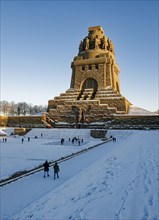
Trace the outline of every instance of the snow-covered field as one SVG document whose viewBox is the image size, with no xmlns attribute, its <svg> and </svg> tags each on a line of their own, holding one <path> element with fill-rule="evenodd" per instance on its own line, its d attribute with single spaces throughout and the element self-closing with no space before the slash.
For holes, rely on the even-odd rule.
<svg viewBox="0 0 159 220">
<path fill-rule="evenodd" d="M 15 136 L 17 137 L 9 136 L 7 138 L 7 142 L 3 144 L 3 136 L 1 139 L 1 172 L 0 176 L 2 180 L 3 179 L 18 171 L 23 170 L 27 170 L 44 163 L 45 160 L 52 161 L 56 160 L 64 156 L 70 155 L 73 153 L 92 146 L 98 143 L 103 142 L 101 140 L 92 138 L 90 136 L 90 130 L 86 129 L 82 129 L 78 130 L 74 129 L 33 129 L 23 137 L 21 136 Z M 79 140 L 83 139 L 83 143 L 81 142 L 79 147 L 78 141 L 73 144 L 69 139 L 73 140 L 71 139 L 76 136 Z M 64 145 L 61 145 L 61 138 L 65 139 Z M 8 134 L 12 133 L 14 130 L 7 130 Z M 22 144 L 22 137 L 25 140 Z M 30 142 L 28 142 L 28 137 L 30 137 Z M 42 133 L 42 138 L 40 137 Z"/>
<path fill-rule="evenodd" d="M 1 187 L 1 219 L 38 220 L 62 220 L 66 219 L 79 220 L 101 220 L 159 220 L 159 214 L 159 130 L 152 131 L 124 130 L 113 130 L 108 132 L 107 136 L 112 135 L 117 138 L 117 142 L 108 142 L 86 153 L 66 161 L 60 163 L 60 179 L 53 180 L 53 170 L 50 166 L 50 177 L 43 179 L 43 171 L 34 174 L 21 179 L 5 186 Z M 62 156 L 67 155 L 84 148 L 87 148 L 101 142 L 99 139 L 94 139 L 89 136 L 89 130 L 85 129 L 68 129 L 46 130 L 34 129 L 28 133 L 24 139 L 24 144 L 21 143 L 21 137 L 8 137 L 7 143 L 1 143 L 1 178 L 7 177 L 18 170 L 29 169 L 42 163 L 46 160 L 55 160 Z M 75 136 L 85 140 L 80 146 L 67 140 Z M 64 146 L 60 145 L 60 138 L 65 138 Z M 26 140 L 31 136 L 31 141 Z M 41 133 L 44 133 L 41 139 Z M 35 135 L 39 137 L 36 140 Z"/>
</svg>

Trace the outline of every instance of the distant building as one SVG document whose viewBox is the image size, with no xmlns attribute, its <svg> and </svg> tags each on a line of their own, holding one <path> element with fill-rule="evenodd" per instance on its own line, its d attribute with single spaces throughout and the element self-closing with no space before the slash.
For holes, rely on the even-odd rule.
<svg viewBox="0 0 159 220">
<path fill-rule="evenodd" d="M 80 42 L 78 55 L 74 57 L 74 59 L 71 65 L 72 71 L 72 75 L 70 87 L 66 92 L 61 94 L 48 102 L 48 114 L 50 118 L 59 122 L 80 123 L 89 122 L 103 121 L 103 119 L 113 114 L 127 114 L 129 109 L 130 102 L 126 98 L 121 95 L 120 90 L 119 74 L 120 70 L 116 62 L 115 57 L 114 46 L 111 40 L 105 35 L 103 30 L 101 26 L 97 26 L 93 27 L 88 27 L 89 34 Z"/>
</svg>

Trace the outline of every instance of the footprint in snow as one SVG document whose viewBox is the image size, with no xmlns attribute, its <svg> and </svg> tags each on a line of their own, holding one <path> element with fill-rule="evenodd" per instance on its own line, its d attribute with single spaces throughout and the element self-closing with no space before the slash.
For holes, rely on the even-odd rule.
<svg viewBox="0 0 159 220">
<path fill-rule="evenodd" d="M 151 207 L 153 204 L 153 197 L 151 195 L 148 201 L 148 203 Z"/>
</svg>

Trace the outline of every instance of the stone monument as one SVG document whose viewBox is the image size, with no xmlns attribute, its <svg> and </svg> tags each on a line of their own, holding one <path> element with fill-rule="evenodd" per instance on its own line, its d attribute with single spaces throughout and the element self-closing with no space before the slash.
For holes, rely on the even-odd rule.
<svg viewBox="0 0 159 220">
<path fill-rule="evenodd" d="M 70 88 L 66 92 L 61 94 L 53 99 L 48 101 L 48 115 L 53 121 L 73 123 L 87 123 L 104 121 L 108 116 L 116 114 L 127 114 L 129 108 L 130 102 L 126 98 L 121 95 L 120 90 L 119 74 L 120 70 L 116 62 L 115 57 L 114 46 L 111 40 L 105 35 L 103 30 L 101 26 L 88 27 L 88 35 L 80 42 L 79 47 L 78 55 L 74 57 L 74 59 L 71 65 L 72 70 L 72 74 Z"/>
</svg>

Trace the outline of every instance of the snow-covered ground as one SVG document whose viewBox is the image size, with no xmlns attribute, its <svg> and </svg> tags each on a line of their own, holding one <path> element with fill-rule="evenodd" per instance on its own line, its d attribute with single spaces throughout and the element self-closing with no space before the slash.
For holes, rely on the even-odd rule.
<svg viewBox="0 0 159 220">
<path fill-rule="evenodd" d="M 64 156 L 70 155 L 81 150 L 95 145 L 103 142 L 99 139 L 95 139 L 90 137 L 90 129 L 78 129 L 80 130 L 74 129 L 33 129 L 24 136 L 10 136 L 10 134 L 7 138 L 7 142 L 3 144 L 3 136 L 0 140 L 1 144 L 1 167 L 0 180 L 8 177 L 17 171 L 26 170 L 30 169 L 34 167 L 38 167 L 39 165 L 44 163 L 45 160 L 52 161 L 56 160 Z M 72 140 L 75 136 L 84 142 L 80 141 L 80 147 L 77 141 L 72 144 Z M 4 131 L 9 134 L 14 131 L 11 129 Z M 64 145 L 61 145 L 61 138 L 65 139 Z M 22 144 L 22 137 L 25 140 Z M 30 141 L 28 141 L 28 137 L 30 137 Z M 41 136 L 42 133 L 42 138 Z M 70 142 L 69 140 L 70 137 Z"/>
<path fill-rule="evenodd" d="M 43 179 L 43 171 L 34 174 L 21 179 L 5 186 L 1 187 L 1 219 L 38 220 L 59 220 L 70 219 L 75 220 L 79 219 L 84 220 L 100 219 L 107 220 L 159 220 L 159 149 L 158 145 L 159 141 L 159 130 L 152 131 L 124 130 L 113 130 L 108 132 L 107 136 L 112 135 L 117 138 L 117 142 L 108 142 L 86 153 L 63 162 L 59 164 L 60 168 L 60 179 L 53 180 L 53 171 L 50 166 L 50 177 Z M 1 143 L 1 167 L 2 177 L 6 177 L 17 170 L 30 168 L 42 163 L 45 159 L 52 160 L 79 150 L 95 144 L 101 140 L 90 138 L 88 129 L 57 129 L 56 131 L 44 129 L 34 129 L 25 136 L 23 145 L 20 138 L 8 137 L 7 143 Z M 68 139 L 78 135 L 79 137 L 84 139 L 83 145 L 79 146 L 68 141 Z M 64 146 L 60 145 L 60 140 L 61 136 L 65 138 Z M 26 140 L 28 136 L 31 137 L 31 141 Z M 35 135 L 37 135 L 38 139 L 34 139 Z M 41 133 L 44 133 L 41 139 Z"/>
<path fill-rule="evenodd" d="M 148 110 L 142 108 L 132 105 L 131 106 L 130 104 L 129 109 L 128 115 L 157 115 L 157 113 L 148 111 Z"/>
</svg>

